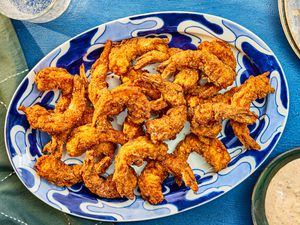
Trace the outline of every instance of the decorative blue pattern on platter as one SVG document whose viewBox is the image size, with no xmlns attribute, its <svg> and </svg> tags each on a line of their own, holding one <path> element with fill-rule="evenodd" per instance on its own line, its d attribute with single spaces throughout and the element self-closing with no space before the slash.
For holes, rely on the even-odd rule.
<svg viewBox="0 0 300 225">
<path fill-rule="evenodd" d="M 45 202 L 55 208 L 74 215 L 91 219 L 111 221 L 131 221 L 151 219 L 171 215 L 206 203 L 220 196 L 233 188 L 255 171 L 269 155 L 279 140 L 286 123 L 289 105 L 289 96 L 287 84 L 283 71 L 275 55 L 261 39 L 248 30 L 233 22 L 216 16 L 186 12 L 159 12 L 123 18 L 94 28 L 66 42 L 51 52 L 36 65 L 19 86 L 11 102 L 7 115 L 5 129 L 5 136 L 7 151 L 12 164 L 19 178 L 32 193 Z M 260 151 L 246 151 L 233 133 L 228 121 L 224 121 L 222 130 L 219 137 L 228 149 L 232 159 L 228 167 L 218 173 L 214 173 L 211 168 L 199 155 L 192 153 L 189 162 L 196 176 L 199 187 L 199 192 L 195 193 L 184 186 L 178 188 L 172 177 L 165 180 L 163 190 L 166 198 L 161 204 L 154 206 L 144 201 L 136 189 L 136 198 L 132 200 L 122 199 L 102 199 L 93 194 L 81 184 L 77 184 L 69 188 L 55 186 L 40 178 L 34 170 L 34 165 L 38 157 L 42 155 L 41 150 L 50 138 L 46 133 L 31 129 L 24 114 L 16 109 L 21 105 L 29 106 L 38 103 L 47 108 L 53 108 L 59 98 L 59 92 L 39 92 L 34 83 L 35 72 L 46 67 L 63 67 L 73 74 L 78 73 L 79 64 L 84 63 L 88 71 L 101 52 L 106 39 L 117 41 L 137 36 L 160 37 L 169 37 L 171 46 L 186 49 L 194 49 L 204 40 L 218 38 L 230 43 L 237 60 L 237 77 L 235 85 L 240 85 L 252 74 L 256 75 L 270 70 L 270 82 L 277 91 L 263 100 L 255 101 L 250 108 L 259 116 L 258 122 L 250 126 L 251 136 L 255 138 L 262 148 Z M 176 140 L 167 142 L 171 150 L 188 131 L 189 125 L 187 124 L 184 130 L 178 135 Z M 84 158 L 71 158 L 63 155 L 63 160 L 67 163 L 81 163 Z"/>
</svg>

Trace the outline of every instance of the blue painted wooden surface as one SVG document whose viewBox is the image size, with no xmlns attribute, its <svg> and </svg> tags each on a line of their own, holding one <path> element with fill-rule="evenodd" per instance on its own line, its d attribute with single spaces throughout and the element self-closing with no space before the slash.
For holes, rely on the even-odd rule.
<svg viewBox="0 0 300 225">
<path fill-rule="evenodd" d="M 131 15 L 156 11 L 179 10 L 200 12 L 212 14 L 226 18 L 238 23 L 254 32 L 264 40 L 276 54 L 283 67 L 288 81 L 290 92 L 290 110 L 288 122 L 284 133 L 280 141 L 275 150 L 264 164 L 250 177 L 237 187 L 221 197 L 205 205 L 180 214 L 165 218 L 149 221 L 132 223 L 139 225 L 168 224 L 181 225 L 179 224 L 196 225 L 200 224 L 211 225 L 229 225 L 241 224 L 245 225 L 252 224 L 251 215 L 251 196 L 253 187 L 260 173 L 270 160 L 279 154 L 291 148 L 300 146 L 300 125 L 299 121 L 300 117 L 300 62 L 288 44 L 281 27 L 277 6 L 277 1 L 271 0 L 250 0 L 246 1 L 230 0 L 217 0 L 213 1 L 207 0 L 198 1 L 188 0 L 183 1 L 169 0 L 160 1 L 158 0 L 147 1 L 133 0 L 126 1 L 116 0 L 107 1 L 101 0 L 73 0 L 67 11 L 59 18 L 51 22 L 44 24 L 32 24 L 27 22 L 13 21 L 16 30 L 22 46 L 29 67 L 31 68 L 45 55 L 55 47 L 77 34 L 97 25 L 119 18 Z"/>
</svg>

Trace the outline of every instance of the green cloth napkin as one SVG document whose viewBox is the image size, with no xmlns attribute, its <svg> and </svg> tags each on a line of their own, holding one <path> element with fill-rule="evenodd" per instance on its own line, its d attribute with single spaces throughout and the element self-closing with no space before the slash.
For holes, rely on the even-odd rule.
<svg viewBox="0 0 300 225">
<path fill-rule="evenodd" d="M 8 159 L 4 142 L 4 134 L 0 138 L 0 224 L 11 225 L 15 224 L 22 225 L 40 224 L 51 225 L 59 225 L 63 224 L 72 225 L 83 224 L 92 225 L 108 224 L 112 225 L 113 223 L 100 222 L 78 218 L 61 212 L 49 206 L 40 200 L 24 187 L 16 175 Z M 0 14 L 0 117 L 1 129 L 3 130 L 5 121 L 5 117 L 9 103 L 14 92 L 21 81 L 28 71 L 25 59 L 15 32 L 10 20 Z"/>
</svg>

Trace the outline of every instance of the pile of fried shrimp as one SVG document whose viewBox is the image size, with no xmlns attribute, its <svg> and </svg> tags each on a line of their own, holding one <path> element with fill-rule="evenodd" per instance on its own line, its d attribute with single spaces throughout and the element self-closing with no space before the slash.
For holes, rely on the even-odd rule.
<svg viewBox="0 0 300 225">
<path fill-rule="evenodd" d="M 228 119 L 237 138 L 249 150 L 259 150 L 260 146 L 250 135 L 248 125 L 255 123 L 258 116 L 249 109 L 253 100 L 264 98 L 275 90 L 269 84 L 269 72 L 249 77 L 240 87 L 232 87 L 236 78 L 236 59 L 229 45 L 221 40 L 203 41 L 196 50 L 185 50 L 170 47 L 168 38 L 148 38 L 140 37 L 113 43 L 109 39 L 105 44 L 102 53 L 92 66 L 90 72 L 90 81 L 87 80 L 84 65 L 81 65 L 79 75 L 72 75 L 64 68 L 45 68 L 35 74 L 35 82 L 39 91 L 60 90 L 61 96 L 54 109 L 48 110 L 38 104 L 28 107 L 22 106 L 18 109 L 24 112 L 32 129 L 38 129 L 51 135 L 52 140 L 43 147 L 43 154 L 34 165 L 38 175 L 59 186 L 71 186 L 81 181 L 93 193 L 104 198 L 134 198 L 134 188 L 139 187 L 142 198 L 153 204 L 161 203 L 164 199 L 162 184 L 169 175 L 174 176 L 176 184 L 180 187 L 183 183 L 197 193 L 198 189 L 197 180 L 187 160 L 191 153 L 195 152 L 202 156 L 216 173 L 226 167 L 230 161 L 230 156 L 225 146 L 217 137 L 222 128 L 222 120 Z M 165 141 L 174 139 L 183 128 L 187 120 L 190 124 L 190 133 L 181 140 L 172 153 L 168 153 L 168 147 Z M 60 160 L 64 151 L 73 158 L 85 154 L 85 161 L 79 165 L 69 165 Z M 121 130 L 114 129 L 111 122 L 112 118 L 125 110 L 128 111 Z M 107 76 L 112 73 L 120 79 L 121 85 L 108 90 Z M 142 166 L 146 161 L 146 165 L 138 177 L 132 166 Z M 155 75 L 144 69 L 151 64 L 157 65 Z M 108 176 L 104 175 L 114 159 L 114 172 Z"/>
</svg>

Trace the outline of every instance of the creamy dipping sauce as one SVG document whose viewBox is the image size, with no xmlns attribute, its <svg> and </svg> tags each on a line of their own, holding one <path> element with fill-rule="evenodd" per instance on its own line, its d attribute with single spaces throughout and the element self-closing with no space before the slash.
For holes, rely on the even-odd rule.
<svg viewBox="0 0 300 225">
<path fill-rule="evenodd" d="M 269 225 L 295 225 L 300 224 L 300 159 L 297 159 L 290 162 L 280 169 L 275 175 L 272 179 L 268 187 L 265 202 L 265 209 L 266 215 Z"/>
</svg>

